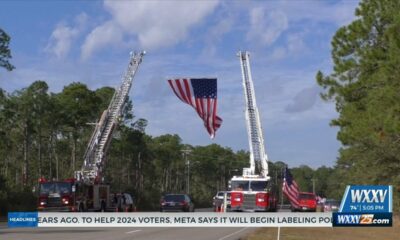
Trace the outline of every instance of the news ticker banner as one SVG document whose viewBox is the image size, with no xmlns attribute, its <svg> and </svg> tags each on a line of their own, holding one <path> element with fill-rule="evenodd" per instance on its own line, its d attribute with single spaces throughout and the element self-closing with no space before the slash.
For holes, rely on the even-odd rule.
<svg viewBox="0 0 400 240">
<path fill-rule="evenodd" d="M 122 213 L 66 213 L 44 212 L 15 212 L 8 215 L 8 226 L 11 227 L 332 227 L 332 213 L 292 213 L 288 212 L 270 213 L 222 213 L 206 212 L 184 213 L 168 213 L 146 212 Z"/>
<path fill-rule="evenodd" d="M 333 226 L 338 227 L 392 227 L 392 207 L 393 203 L 392 192 L 392 186 L 382 185 L 348 185 L 346 188 L 340 207 L 339 212 L 333 214 Z"/>
</svg>

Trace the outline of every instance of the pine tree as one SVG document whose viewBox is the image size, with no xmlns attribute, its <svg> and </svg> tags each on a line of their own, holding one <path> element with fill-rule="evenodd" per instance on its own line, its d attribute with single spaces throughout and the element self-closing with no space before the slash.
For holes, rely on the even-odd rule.
<svg viewBox="0 0 400 240">
<path fill-rule="evenodd" d="M 11 57 L 11 52 L 8 45 L 9 45 L 10 39 L 9 35 L 4 31 L 0 28 L 0 67 L 2 67 L 8 70 L 9 71 L 13 70 L 15 68 L 10 62 L 9 64 L 9 60 Z"/>
<path fill-rule="evenodd" d="M 341 185 L 348 184 L 390 184 L 396 186 L 400 185 L 400 47 L 400 1 L 394 0 L 363 0 L 355 11 L 357 19 L 347 26 L 341 27 L 336 33 L 332 41 L 332 56 L 334 63 L 333 73 L 326 75 L 318 71 L 316 78 L 318 83 L 326 91 L 320 95 L 323 99 L 335 101 L 339 117 L 331 121 L 331 125 L 339 127 L 338 138 L 343 144 L 337 164 L 338 172 L 343 180 Z M 399 205 L 400 188 L 394 188 L 395 204 Z"/>
</svg>

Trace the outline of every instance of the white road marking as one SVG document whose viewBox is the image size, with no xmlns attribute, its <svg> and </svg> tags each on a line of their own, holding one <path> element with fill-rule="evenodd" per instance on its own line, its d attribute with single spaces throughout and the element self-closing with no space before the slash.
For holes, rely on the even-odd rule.
<svg viewBox="0 0 400 240">
<path fill-rule="evenodd" d="M 218 239 L 218 240 L 222 240 L 232 236 L 238 233 L 243 231 L 249 227 L 245 227 L 237 231 L 227 235 L 223 237 Z"/>
<path fill-rule="evenodd" d="M 126 234 L 127 234 L 138 232 L 142 230 L 134 230 L 132 231 L 126 232 Z"/>
</svg>

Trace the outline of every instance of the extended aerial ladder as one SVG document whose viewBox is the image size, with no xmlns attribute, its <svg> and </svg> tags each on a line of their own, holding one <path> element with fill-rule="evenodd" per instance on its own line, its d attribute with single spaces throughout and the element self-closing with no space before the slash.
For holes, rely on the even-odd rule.
<svg viewBox="0 0 400 240">
<path fill-rule="evenodd" d="M 238 54 L 240 59 L 242 74 L 243 84 L 245 97 L 246 107 L 245 111 L 246 113 L 246 122 L 248 137 L 250 153 L 250 168 L 243 168 L 243 176 L 254 175 L 260 175 L 266 178 L 268 177 L 268 163 L 267 165 L 268 158 L 265 152 L 263 135 L 260 118 L 257 106 L 251 72 L 250 68 L 249 55 L 247 51 L 243 52 L 241 50 Z"/>
<path fill-rule="evenodd" d="M 144 51 L 139 53 L 131 53 L 131 56 L 129 64 L 121 85 L 115 92 L 109 105 L 107 110 L 104 111 L 99 121 L 96 125 L 95 129 L 91 137 L 84 155 L 84 162 L 81 170 L 75 172 L 75 177 L 78 181 L 82 181 L 88 183 L 94 183 L 102 181 L 102 177 L 106 159 L 106 155 L 111 141 L 113 132 L 123 111 L 134 77 L 145 53 Z"/>
<path fill-rule="evenodd" d="M 260 118 L 256 102 L 255 94 L 250 67 L 249 54 L 247 51 L 240 51 L 238 54 L 240 60 L 245 100 L 245 112 L 250 154 L 250 168 L 243 168 L 243 172 L 242 176 L 233 176 L 230 182 L 231 200 L 230 209 L 234 211 L 275 211 L 277 204 L 277 197 L 276 186 L 270 181 L 270 177 L 268 171 L 268 158 L 265 152 L 263 135 Z"/>
<path fill-rule="evenodd" d="M 145 52 L 131 54 L 127 71 L 123 77 L 121 86 L 116 89 L 108 107 L 103 113 L 93 132 L 84 155 L 84 161 L 81 170 L 75 172 L 75 177 L 63 180 L 47 180 L 43 178 L 39 179 L 38 211 L 113 211 L 118 207 L 115 201 L 116 193 L 111 198 L 110 185 L 104 182 L 103 178 L 107 152 L 115 129 L 125 107 L 130 89 L 132 87 L 133 79 L 144 56 Z"/>
</svg>

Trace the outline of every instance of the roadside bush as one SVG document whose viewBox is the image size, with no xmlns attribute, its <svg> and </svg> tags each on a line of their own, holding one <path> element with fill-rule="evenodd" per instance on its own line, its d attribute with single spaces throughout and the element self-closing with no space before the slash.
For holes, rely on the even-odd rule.
<svg viewBox="0 0 400 240">
<path fill-rule="evenodd" d="M 34 194 L 30 191 L 26 191 L 18 192 L 9 192 L 8 197 L 8 211 L 36 211 L 36 198 Z"/>
</svg>

